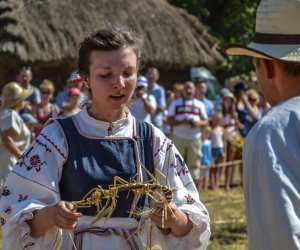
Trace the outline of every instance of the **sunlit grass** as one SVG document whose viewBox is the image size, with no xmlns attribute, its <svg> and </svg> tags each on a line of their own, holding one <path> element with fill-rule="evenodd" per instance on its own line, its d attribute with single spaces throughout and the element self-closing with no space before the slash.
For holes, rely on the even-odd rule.
<svg viewBox="0 0 300 250">
<path fill-rule="evenodd" d="M 241 187 L 236 187 L 226 192 L 223 188 L 216 191 L 209 191 L 201 193 L 200 196 L 202 201 L 208 209 L 210 215 L 211 223 L 212 236 L 207 250 L 247 250 L 247 242 L 245 212 L 243 190 Z"/>
</svg>

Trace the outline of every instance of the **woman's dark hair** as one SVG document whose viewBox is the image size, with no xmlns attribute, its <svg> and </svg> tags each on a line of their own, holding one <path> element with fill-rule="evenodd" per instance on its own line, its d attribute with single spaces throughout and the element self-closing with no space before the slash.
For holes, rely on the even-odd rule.
<svg viewBox="0 0 300 250">
<path fill-rule="evenodd" d="M 101 29 L 89 35 L 81 42 L 79 46 L 78 69 L 79 73 L 83 75 L 89 75 L 90 56 L 91 52 L 96 50 L 103 51 L 109 51 L 116 50 L 130 46 L 132 47 L 137 57 L 137 68 L 139 68 L 140 61 L 141 55 L 142 44 L 142 40 L 136 33 L 132 31 L 128 28 L 124 26 L 118 25 L 113 25 L 106 28 Z"/>
</svg>

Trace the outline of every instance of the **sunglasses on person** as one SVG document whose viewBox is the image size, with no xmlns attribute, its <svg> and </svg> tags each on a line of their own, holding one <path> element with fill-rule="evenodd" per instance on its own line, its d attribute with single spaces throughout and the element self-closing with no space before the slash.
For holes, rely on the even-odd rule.
<svg viewBox="0 0 300 250">
<path fill-rule="evenodd" d="M 248 98 L 250 102 L 256 102 L 256 99 L 254 98 L 250 98 L 252 97 Z"/>
<path fill-rule="evenodd" d="M 52 93 L 49 91 L 41 91 L 41 94 L 46 95 L 50 95 Z"/>
</svg>

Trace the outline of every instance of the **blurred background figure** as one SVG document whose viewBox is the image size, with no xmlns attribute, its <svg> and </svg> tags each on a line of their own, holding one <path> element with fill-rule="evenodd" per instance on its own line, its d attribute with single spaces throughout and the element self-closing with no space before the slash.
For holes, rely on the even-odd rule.
<svg viewBox="0 0 300 250">
<path fill-rule="evenodd" d="M 256 91 L 252 90 L 248 93 L 249 88 L 247 84 L 240 82 L 235 85 L 234 88 L 235 95 L 237 99 L 237 110 L 239 121 L 240 121 L 242 125 L 240 131 L 241 135 L 245 138 L 250 130 L 260 117 L 260 114 L 257 105 L 259 100 L 258 99 L 258 95 Z"/>
<path fill-rule="evenodd" d="M 213 101 L 216 107 L 219 107 L 220 105 L 221 100 L 219 94 L 218 96 L 217 91 L 220 87 L 220 85 L 217 79 L 207 68 L 203 67 L 194 67 L 190 69 L 190 75 L 191 79 L 195 84 L 198 79 L 203 79 L 205 82 L 207 86 L 207 90 L 206 97 Z"/>
<path fill-rule="evenodd" d="M 20 85 L 15 82 L 11 82 L 4 86 L 2 92 L 2 96 L 4 100 L 2 105 L 0 109 L 0 130 L 1 134 L 0 147 L 0 160 L 1 164 L 0 173 L 0 182 L 1 188 L 3 188 L 3 184 L 7 175 L 8 175 L 17 160 L 25 150 L 30 144 L 31 135 L 29 130 L 25 124 L 23 120 L 19 114 L 19 111 L 24 107 L 26 98 L 32 95 L 33 91 L 32 89 L 23 89 Z"/>
<path fill-rule="evenodd" d="M 211 120 L 212 116 L 214 115 L 215 111 L 214 105 L 212 101 L 206 97 L 207 91 L 207 85 L 205 80 L 200 78 L 197 78 L 195 81 L 196 91 L 195 96 L 198 100 L 202 101 L 205 106 L 206 112 L 209 119 Z"/>
<path fill-rule="evenodd" d="M 240 123 L 240 129 L 239 131 L 242 137 L 246 137 L 250 130 L 258 120 L 261 116 L 261 115 L 258 108 L 259 98 L 258 93 L 253 89 L 249 89 L 248 85 L 242 82 L 238 83 L 234 86 L 235 95 L 237 99 L 237 110 L 238 116 Z M 243 171 L 243 166 L 241 163 L 239 169 L 241 180 L 241 185 L 243 185 L 243 177 L 242 179 Z"/>
<path fill-rule="evenodd" d="M 138 76 L 137 82 L 134 94 L 132 99 L 132 103 L 130 107 L 131 114 L 137 119 L 143 121 L 150 123 L 152 123 L 151 118 L 151 114 L 155 114 L 157 106 L 156 102 L 155 97 L 147 93 L 148 87 L 148 81 L 146 77 L 142 76 Z"/>
<path fill-rule="evenodd" d="M 183 97 L 173 101 L 170 106 L 168 116 L 169 114 L 168 121 L 169 125 L 173 127 L 173 140 L 178 150 L 183 157 L 195 182 L 196 186 L 198 184 L 200 177 L 200 169 L 201 165 L 200 158 L 202 157 L 201 150 L 201 134 L 202 128 L 208 125 L 208 122 L 205 107 L 203 103 L 195 98 L 195 87 L 194 82 L 188 81 L 184 83 L 184 88 Z"/>
<path fill-rule="evenodd" d="M 146 77 L 148 81 L 148 94 L 149 94 L 155 97 L 156 102 L 157 106 L 156 111 L 151 116 L 152 123 L 153 123 L 155 127 L 160 128 L 162 131 L 163 125 L 163 112 L 166 107 L 165 95 L 165 91 L 164 87 L 158 84 L 157 82 L 159 79 L 159 72 L 157 68 L 153 67 L 149 68 L 147 72 Z"/>
<path fill-rule="evenodd" d="M 258 105 L 259 111 L 262 117 L 268 110 L 269 110 L 271 106 L 270 105 L 267 101 L 265 97 L 262 92 L 259 92 L 259 103 Z"/>
<path fill-rule="evenodd" d="M 224 161 L 225 156 L 224 147 L 224 129 L 222 125 L 223 116 L 221 112 L 217 112 L 213 115 L 212 119 L 211 124 L 212 122 L 211 143 L 212 151 L 213 167 L 210 172 L 210 179 L 212 190 L 215 190 L 219 188 L 220 179 L 222 174 L 223 166 L 219 166 L 220 163 L 221 165 Z"/>
<path fill-rule="evenodd" d="M 230 190 L 233 183 L 234 172 L 235 168 L 231 163 L 235 159 L 236 147 L 237 146 L 235 140 L 236 136 L 239 132 L 240 123 L 238 119 L 238 115 L 236 109 L 236 100 L 233 94 L 226 88 L 226 92 L 225 89 L 222 94 L 222 109 L 223 119 L 222 124 L 225 130 L 225 144 L 226 150 L 225 161 L 230 165 L 226 165 L 225 170 L 225 186 L 226 190 Z"/>
<path fill-rule="evenodd" d="M 64 106 L 60 115 L 61 117 L 65 117 L 78 113 L 81 109 L 79 106 L 80 99 L 81 93 L 80 89 L 73 87 L 75 88 L 70 88 L 68 92 L 68 101 Z"/>
<path fill-rule="evenodd" d="M 201 162 L 200 181 L 200 182 L 197 188 L 200 190 L 207 191 L 208 187 L 210 172 L 212 164 L 212 158 L 211 149 L 212 151 L 211 144 L 211 128 L 210 126 L 206 126 L 203 130 L 201 137 L 202 144 L 201 149 L 202 155 Z"/>
<path fill-rule="evenodd" d="M 33 105 L 32 114 L 36 119 L 38 123 L 34 125 L 33 133 L 34 131 L 34 136 L 37 137 L 40 133 L 46 122 L 51 118 L 56 118 L 60 112 L 60 111 L 59 107 L 55 104 L 51 103 L 52 100 L 54 95 L 55 89 L 53 82 L 49 80 L 45 79 L 40 85 L 39 88 L 41 95 L 41 103 L 38 104 L 34 106 Z"/>
<path fill-rule="evenodd" d="M 27 90 L 32 90 L 32 94 L 25 100 L 27 101 L 24 109 L 23 108 L 23 112 L 27 112 L 27 113 L 31 111 L 33 106 L 39 104 L 41 101 L 41 97 L 39 89 L 31 84 L 31 82 L 33 78 L 33 74 L 31 68 L 25 66 L 21 68 L 17 77 L 17 78 L 20 82 L 19 83 L 21 87 Z"/>
<path fill-rule="evenodd" d="M 83 81 L 80 75 L 76 72 L 72 72 L 70 76 L 67 80 L 65 88 L 62 91 L 58 92 L 56 99 L 56 104 L 61 108 L 63 108 L 69 101 L 69 90 L 72 88 L 78 88 L 80 91 L 80 102 L 83 101 L 84 101 L 85 97 L 83 93 Z"/>
<path fill-rule="evenodd" d="M 166 136 L 170 138 L 171 138 L 172 134 L 172 128 L 168 123 L 168 110 L 170 106 L 170 105 L 175 99 L 175 95 L 172 90 L 167 90 L 166 93 L 166 108 L 163 113 L 163 131 Z"/>
<path fill-rule="evenodd" d="M 172 90 L 174 94 L 174 99 L 177 99 L 182 97 L 184 89 L 184 84 L 182 83 L 174 83 L 172 86 Z"/>
</svg>

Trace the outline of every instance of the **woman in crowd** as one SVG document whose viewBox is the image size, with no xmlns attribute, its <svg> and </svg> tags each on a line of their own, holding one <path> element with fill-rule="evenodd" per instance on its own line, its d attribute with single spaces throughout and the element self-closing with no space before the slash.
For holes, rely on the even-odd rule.
<svg viewBox="0 0 300 250">
<path fill-rule="evenodd" d="M 237 98 L 237 111 L 239 120 L 241 125 L 239 130 L 242 137 L 246 137 L 250 130 L 258 120 L 261 116 L 258 107 L 259 97 L 256 91 L 252 89 L 250 91 L 246 84 L 242 82 L 241 82 L 239 83 L 238 83 L 234 86 L 235 94 Z M 241 162 L 239 169 L 241 180 L 241 185 L 243 185 L 243 166 Z"/>
<path fill-rule="evenodd" d="M 141 41 L 134 33 L 123 27 L 110 27 L 89 35 L 80 43 L 78 68 L 91 97 L 89 105 L 75 115 L 62 119 L 54 120 L 45 127 L 37 139 L 19 160 L 7 181 L 6 196 L 1 199 L 0 209 L 3 220 L 3 249 L 21 249 L 25 248 L 42 249 L 53 249 L 62 243 L 61 249 L 73 249 L 71 234 L 78 249 L 142 249 L 148 246 L 164 249 L 205 249 L 210 235 L 208 212 L 199 199 L 199 195 L 183 160 L 171 141 L 158 129 L 149 124 L 137 121 L 130 113 L 127 107 L 135 88 L 140 59 Z M 96 207 L 76 209 L 71 201 L 81 200 L 89 191 L 99 185 L 106 190 L 114 183 L 114 177 L 118 176 L 128 182 L 138 181 L 143 183 L 151 178 L 145 169 L 152 173 L 162 185 L 170 186 L 174 201 L 162 210 L 163 204 L 159 198 L 152 204 L 149 196 L 145 197 L 133 192 L 119 192 L 116 197 L 117 203 L 110 218 L 97 220 L 92 226 L 89 221 L 96 219 Z M 147 220 L 141 219 L 137 235 L 138 220 L 134 218 L 135 212 L 154 206 L 154 211 Z"/>
<path fill-rule="evenodd" d="M 239 128 L 241 125 L 238 119 L 238 115 L 236 109 L 236 104 L 234 95 L 230 92 L 226 92 L 223 96 L 222 101 L 223 124 L 223 126 L 225 129 L 226 153 L 226 162 L 231 163 L 235 158 L 236 146 L 236 139 L 239 134 Z M 230 164 L 225 166 L 225 188 L 229 191 L 233 183 L 234 169 L 234 165 Z"/>
<path fill-rule="evenodd" d="M 27 149 L 30 144 L 30 132 L 20 116 L 19 111 L 24 107 L 25 103 L 25 99 L 34 92 L 31 90 L 24 90 L 21 86 L 14 82 L 12 82 L 7 84 L 3 87 L 2 94 L 4 101 L 1 107 L 0 112 L 0 130 L 1 134 L 0 147 L 0 179 L 1 185 L 0 187 L 2 191 L 4 181 L 14 165 L 20 157 L 23 152 Z"/>
<path fill-rule="evenodd" d="M 259 110 L 257 106 L 259 97 L 256 91 L 254 90 L 249 90 L 248 86 L 244 83 L 243 82 L 236 84 L 234 87 L 235 93 L 237 100 L 237 111 L 239 120 L 241 124 L 240 132 L 243 137 L 246 137 L 248 133 L 252 127 L 257 121 L 260 117 L 260 115 Z"/>
<path fill-rule="evenodd" d="M 49 80 L 45 79 L 40 85 L 39 87 L 41 95 L 41 103 L 38 104 L 34 106 L 33 105 L 32 114 L 37 119 L 38 123 L 34 125 L 34 129 L 33 130 L 35 138 L 39 135 L 46 122 L 51 118 L 56 118 L 58 115 L 60 111 L 58 107 L 54 104 L 50 103 L 53 98 L 54 92 L 55 91 L 54 84 Z"/>
<path fill-rule="evenodd" d="M 224 149 L 224 129 L 222 125 L 223 116 L 221 112 L 216 112 L 213 116 L 211 121 L 212 125 L 211 138 L 211 147 L 212 153 L 213 167 L 210 172 L 210 179 L 212 190 L 217 190 L 219 187 L 220 180 L 222 173 L 223 168 L 222 164 L 224 163 L 225 154 Z"/>
</svg>

